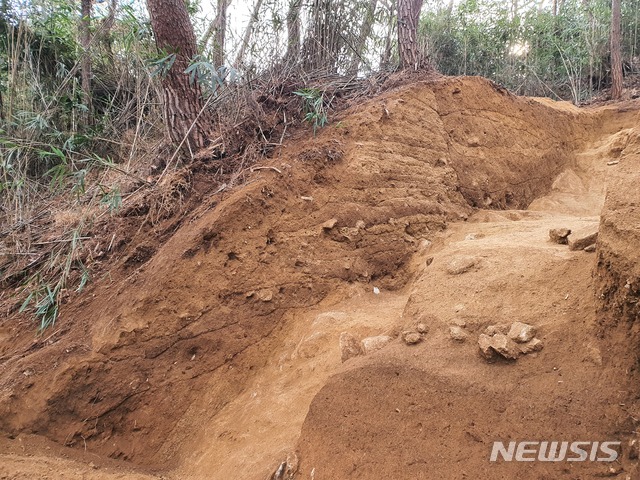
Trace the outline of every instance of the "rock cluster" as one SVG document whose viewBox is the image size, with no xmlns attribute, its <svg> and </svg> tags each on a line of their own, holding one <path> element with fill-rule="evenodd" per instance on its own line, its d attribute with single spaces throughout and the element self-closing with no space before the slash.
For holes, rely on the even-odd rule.
<svg viewBox="0 0 640 480">
<path fill-rule="evenodd" d="M 599 225 L 596 224 L 586 226 L 574 231 L 567 228 L 558 228 L 549 230 L 549 235 L 550 241 L 560 244 L 567 244 L 572 251 L 579 250 L 583 250 L 589 252 L 595 251 L 595 245 L 597 240 Z"/>
<path fill-rule="evenodd" d="M 415 345 L 423 341 L 424 337 L 429 332 L 429 324 L 436 321 L 433 316 L 429 314 L 425 314 L 420 317 L 417 322 L 410 326 L 405 326 L 405 330 L 401 331 L 401 338 L 406 345 Z"/>
<path fill-rule="evenodd" d="M 543 344 L 541 340 L 535 337 L 537 332 L 535 326 L 520 322 L 514 322 L 511 324 L 498 324 L 488 326 L 478 340 L 479 351 L 482 357 L 488 360 L 494 360 L 497 356 L 511 360 L 516 360 L 520 355 L 532 353 L 542 350 Z"/>
<path fill-rule="evenodd" d="M 571 233 L 568 238 L 568 244 L 570 250 L 583 250 L 595 244 L 597 239 L 598 233 L 598 225 L 592 225 L 594 226 L 585 227 Z"/>
</svg>

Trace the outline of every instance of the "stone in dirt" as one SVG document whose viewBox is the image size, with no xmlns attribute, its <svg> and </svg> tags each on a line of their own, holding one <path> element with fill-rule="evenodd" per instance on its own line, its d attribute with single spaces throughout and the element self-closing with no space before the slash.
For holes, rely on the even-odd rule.
<svg viewBox="0 0 640 480">
<path fill-rule="evenodd" d="M 465 319 L 459 318 L 454 318 L 450 323 L 455 326 L 461 327 L 463 328 L 467 326 L 467 323 Z"/>
<path fill-rule="evenodd" d="M 452 275 L 458 275 L 466 272 L 478 264 L 479 258 L 472 256 L 462 255 L 453 258 L 448 264 L 446 268 L 447 272 Z"/>
<path fill-rule="evenodd" d="M 589 253 L 594 252 L 595 252 L 596 248 L 596 244 L 595 243 L 588 246 L 583 249 L 584 251 Z"/>
<path fill-rule="evenodd" d="M 511 327 L 508 333 L 508 337 L 516 342 L 520 343 L 524 343 L 528 342 L 535 337 L 536 331 L 536 327 L 520 322 L 514 322 Z"/>
<path fill-rule="evenodd" d="M 322 224 L 322 229 L 326 230 L 330 230 L 334 228 L 336 225 L 338 220 L 335 218 L 333 218 L 329 220 Z"/>
<path fill-rule="evenodd" d="M 572 232 L 568 238 L 569 249 L 574 251 L 577 250 L 581 250 L 591 245 L 596 243 L 597 238 L 598 234 L 598 224 L 594 224 L 589 226 L 588 226 Z"/>
<path fill-rule="evenodd" d="M 419 333 L 424 334 L 428 333 L 429 329 L 429 327 L 424 323 L 418 323 L 416 327 L 416 329 Z"/>
<path fill-rule="evenodd" d="M 491 346 L 491 336 L 484 334 L 480 334 L 478 342 L 479 349 L 481 356 L 487 360 L 493 360 L 495 357 L 495 352 Z"/>
<path fill-rule="evenodd" d="M 422 341 L 422 337 L 420 333 L 412 331 L 406 331 L 402 333 L 402 338 L 406 345 L 414 345 L 421 342 Z"/>
<path fill-rule="evenodd" d="M 514 360 L 517 359 L 520 354 L 520 350 L 517 344 L 506 335 L 499 333 L 491 337 L 491 348 L 497 352 L 500 355 L 505 358 Z"/>
<path fill-rule="evenodd" d="M 523 354 L 527 354 L 541 351 L 543 348 L 543 343 L 539 338 L 534 338 L 526 343 L 520 345 L 520 350 Z"/>
<path fill-rule="evenodd" d="M 567 237 L 571 234 L 571 230 L 566 228 L 559 228 L 557 229 L 553 229 L 549 230 L 549 236 L 551 241 L 558 244 L 566 244 L 569 242 Z"/>
<path fill-rule="evenodd" d="M 271 290 L 267 289 L 263 289 L 263 290 L 258 291 L 256 295 L 261 301 L 266 302 L 270 302 L 273 298 L 273 293 Z"/>
<path fill-rule="evenodd" d="M 494 325 L 490 325 L 485 329 L 484 333 L 488 336 L 490 337 L 495 335 L 499 333 L 507 335 L 510 330 L 511 326 L 508 324 L 496 324 Z"/>
<path fill-rule="evenodd" d="M 368 337 L 363 339 L 361 342 L 361 349 L 365 355 L 379 350 L 385 346 L 393 340 L 393 338 L 387 335 L 380 335 L 378 336 Z"/>
<path fill-rule="evenodd" d="M 450 338 L 458 342 L 463 342 L 467 339 L 468 335 L 461 326 L 454 325 L 450 327 Z"/>
<path fill-rule="evenodd" d="M 341 354 L 341 358 L 342 362 L 344 362 L 351 358 L 361 355 L 363 353 L 362 350 L 361 343 L 351 334 L 347 332 L 341 332 L 339 340 L 339 346 Z"/>
</svg>

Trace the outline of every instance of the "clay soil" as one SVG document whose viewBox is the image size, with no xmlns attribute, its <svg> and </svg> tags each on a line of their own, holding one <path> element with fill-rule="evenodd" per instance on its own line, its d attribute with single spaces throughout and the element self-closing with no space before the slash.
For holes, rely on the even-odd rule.
<svg viewBox="0 0 640 480">
<path fill-rule="evenodd" d="M 445 78 L 403 85 L 348 109 L 315 136 L 290 141 L 261 166 L 244 185 L 200 198 L 198 205 L 157 235 L 135 236 L 84 293 L 70 297 L 54 330 L 34 340 L 34 325 L 14 317 L 0 320 L 0 479 L 267 479 L 537 479 L 640 478 L 634 442 L 640 416 L 637 363 L 640 230 L 640 104 L 637 100 L 582 110 L 565 103 L 516 97 L 481 78 Z M 488 462 L 493 441 L 620 441 L 623 445 L 617 462 Z M 477 338 L 487 326 L 516 320 L 536 326 L 544 349 L 513 361 L 488 362 L 478 354 Z M 549 241 L 549 228 L 601 227 L 596 252 L 575 251 Z M 357 339 L 384 334 L 394 338 L 383 349 L 342 362 L 339 338 L 345 331 Z M 405 345 L 400 333 L 423 321 L 430 330 L 418 345 Z M 459 343 L 448 336 L 451 323 L 464 324 L 467 340 Z M 472 260 L 466 272 L 451 275 L 450 264 Z"/>
</svg>

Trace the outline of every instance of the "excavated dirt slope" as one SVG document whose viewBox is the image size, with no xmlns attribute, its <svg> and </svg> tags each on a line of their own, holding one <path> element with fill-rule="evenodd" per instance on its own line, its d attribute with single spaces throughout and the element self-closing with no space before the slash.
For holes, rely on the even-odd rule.
<svg viewBox="0 0 640 480">
<path fill-rule="evenodd" d="M 36 344 L 7 319 L 0 324 L 0 430 L 9 436 L 0 441 L 0 478 L 59 478 L 125 478 L 264 479 L 288 457 L 297 478 L 588 478 L 637 472 L 626 443 L 635 431 L 638 269 L 638 103 L 587 111 L 548 101 L 515 97 L 482 79 L 464 77 L 401 87 L 346 112 L 314 138 L 285 147 L 243 187 L 207 199 L 159 250 L 138 244 L 85 294 L 64 306 L 58 328 L 65 333 Z M 594 462 L 545 464 L 489 463 L 488 458 L 493 440 L 623 440 L 623 459 L 613 466 Z M 487 325 L 517 320 L 537 325 L 545 349 L 514 362 L 488 363 L 477 354 L 477 336 Z M 596 226 L 607 194 L 597 253 L 575 252 L 547 241 L 549 228 Z M 383 334 L 396 339 L 375 353 L 341 362 L 339 339 L 344 331 L 358 339 Z M 430 330 L 421 344 L 407 347 L 397 335 L 420 319 Z M 450 322 L 464 323 L 468 341 L 455 343 L 449 337 Z M 449 264 L 472 262 L 466 273 L 451 275 Z"/>
</svg>

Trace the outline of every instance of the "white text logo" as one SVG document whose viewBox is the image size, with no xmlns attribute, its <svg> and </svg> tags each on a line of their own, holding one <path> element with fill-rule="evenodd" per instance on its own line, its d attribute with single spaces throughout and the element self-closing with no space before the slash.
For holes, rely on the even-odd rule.
<svg viewBox="0 0 640 480">
<path fill-rule="evenodd" d="M 612 462 L 616 460 L 619 454 L 617 448 L 621 445 L 621 441 L 608 441 L 602 442 L 580 441 L 569 442 L 565 441 L 524 441 L 520 442 L 510 441 L 506 447 L 503 442 L 494 442 L 490 458 L 490 462 L 496 462 L 501 457 L 502 461 L 532 462 L 536 461 L 547 462 L 560 462 L 564 461 L 579 462 L 589 461 Z"/>
</svg>

